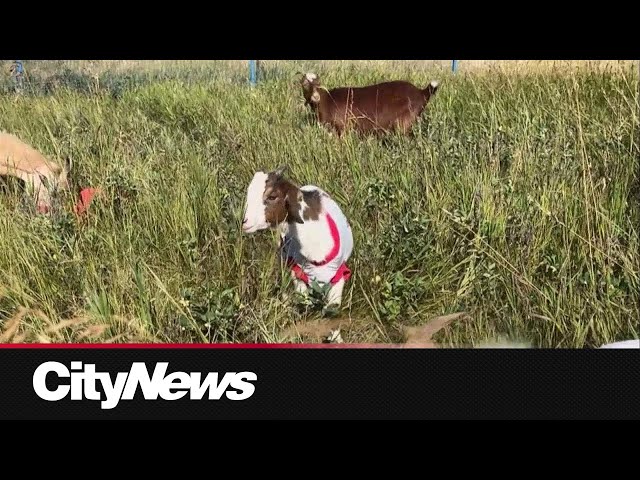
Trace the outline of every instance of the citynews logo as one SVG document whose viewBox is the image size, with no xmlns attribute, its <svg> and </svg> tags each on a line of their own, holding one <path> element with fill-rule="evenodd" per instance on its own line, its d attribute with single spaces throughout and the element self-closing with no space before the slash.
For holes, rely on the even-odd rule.
<svg viewBox="0 0 640 480">
<path fill-rule="evenodd" d="M 114 382 L 109 372 L 96 372 L 94 364 L 83 364 L 77 361 L 71 362 L 70 369 L 62 363 L 51 361 L 40 365 L 33 374 L 33 387 L 35 392 L 41 399 L 52 402 L 59 401 L 71 394 L 71 400 L 92 400 L 101 402 L 101 409 L 114 409 L 121 400 L 133 400 L 139 385 L 145 400 L 157 400 L 158 396 L 164 400 L 171 401 L 180 399 L 189 394 L 189 400 L 201 400 L 208 390 L 208 400 L 219 400 L 224 393 L 229 400 L 246 400 L 254 394 L 255 386 L 250 382 L 258 380 L 254 372 L 228 372 L 218 381 L 220 374 L 212 371 L 201 381 L 202 372 L 174 372 L 167 375 L 168 362 L 158 362 L 151 377 L 144 362 L 134 362 L 128 372 L 117 372 Z M 48 374 L 55 374 L 59 379 L 70 378 L 69 383 L 58 381 L 53 389 L 49 389 L 46 382 Z M 96 383 L 101 383 L 103 394 L 96 389 Z M 234 390 L 228 391 L 229 386 Z"/>
</svg>

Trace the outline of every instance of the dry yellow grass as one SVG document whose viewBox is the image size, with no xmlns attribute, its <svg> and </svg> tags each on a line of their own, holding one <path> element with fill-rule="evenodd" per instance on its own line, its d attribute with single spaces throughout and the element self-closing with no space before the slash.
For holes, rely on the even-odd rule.
<svg viewBox="0 0 640 480">
<path fill-rule="evenodd" d="M 31 343 L 153 343 L 157 341 L 147 335 L 139 335 L 135 333 L 128 335 L 122 334 L 110 335 L 109 331 L 112 325 L 97 322 L 88 315 L 77 316 L 59 321 L 52 321 L 42 310 L 24 307 L 19 307 L 13 316 L 0 323 L 0 344 L 7 343 L 16 344 Z M 133 323 L 124 321 L 130 328 Z"/>
<path fill-rule="evenodd" d="M 24 60 L 25 69 L 44 78 L 67 69 L 94 75 L 99 75 L 105 72 L 120 74 L 131 72 L 171 71 L 185 69 L 193 70 L 209 68 L 214 65 L 231 72 L 235 71 L 240 72 L 247 70 L 247 60 L 66 60 L 46 61 Z M 543 73 L 552 71 L 567 72 L 582 70 L 607 70 L 614 71 L 628 69 L 638 64 L 638 60 L 458 60 L 458 72 L 474 72 L 499 71 L 512 74 Z M 301 65 L 316 64 L 319 71 L 352 64 L 361 67 L 378 67 L 388 69 L 435 69 L 450 70 L 452 60 L 321 60 L 317 61 L 301 60 L 269 60 L 260 62 L 264 68 L 274 68 L 299 64 Z M 7 72 L 11 61 L 5 59 L 2 70 Z"/>
</svg>

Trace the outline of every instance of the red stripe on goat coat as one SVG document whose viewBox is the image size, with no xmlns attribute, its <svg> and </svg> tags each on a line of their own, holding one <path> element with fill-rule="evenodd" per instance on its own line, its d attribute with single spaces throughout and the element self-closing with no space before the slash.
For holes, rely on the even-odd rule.
<svg viewBox="0 0 640 480">
<path fill-rule="evenodd" d="M 342 279 L 346 281 L 351 277 L 351 271 L 344 262 L 339 268 L 334 277 L 330 280 L 330 284 L 334 285 Z M 309 285 L 310 281 L 307 275 L 298 264 L 296 264 L 290 257 L 289 261 L 289 265 L 297 279 L 302 280 L 305 284 Z"/>
<path fill-rule="evenodd" d="M 338 254 L 340 250 L 340 238 L 337 226 L 331 215 L 327 214 L 326 217 L 333 242 L 333 246 L 331 250 L 322 262 L 309 262 L 316 266 L 322 266 L 327 264 L 333 260 Z M 330 284 L 334 285 L 343 278 L 346 282 L 350 278 L 351 272 L 345 263 L 341 264 L 336 273 L 330 280 Z M 288 258 L 288 264 L 294 274 L 299 279 L 309 286 L 309 277 L 302 269 L 300 265 L 296 264 L 292 258 Z"/>
<path fill-rule="evenodd" d="M 340 250 L 340 238 L 338 229 L 335 222 L 331 216 L 332 215 L 327 214 L 326 216 L 327 222 L 329 226 L 331 236 L 333 241 L 333 245 L 332 249 L 322 262 L 315 262 L 311 261 L 311 263 L 316 266 L 322 266 L 327 264 L 335 258 L 338 254 Z"/>
</svg>

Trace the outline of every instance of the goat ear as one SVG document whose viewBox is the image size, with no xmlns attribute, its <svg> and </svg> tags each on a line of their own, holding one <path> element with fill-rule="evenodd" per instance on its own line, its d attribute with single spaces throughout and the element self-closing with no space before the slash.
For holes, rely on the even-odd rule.
<svg viewBox="0 0 640 480">
<path fill-rule="evenodd" d="M 68 173 L 72 170 L 73 166 L 73 161 L 71 157 L 69 156 L 68 155 L 65 159 L 64 164 L 64 168 L 67 173 Z"/>
<path fill-rule="evenodd" d="M 282 165 L 275 170 L 274 173 L 277 177 L 282 177 L 287 170 L 289 168 L 285 165 Z"/>
</svg>

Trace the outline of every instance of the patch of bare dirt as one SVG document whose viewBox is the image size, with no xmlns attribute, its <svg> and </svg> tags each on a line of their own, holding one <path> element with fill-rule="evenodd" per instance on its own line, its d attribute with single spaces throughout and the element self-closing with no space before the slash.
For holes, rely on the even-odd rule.
<svg viewBox="0 0 640 480">
<path fill-rule="evenodd" d="M 338 337 L 337 333 L 344 332 L 348 334 L 350 330 L 371 326 L 372 320 L 355 319 L 344 317 L 331 319 L 310 321 L 294 325 L 283 331 L 283 337 L 289 341 L 300 339 L 307 343 L 319 343 L 327 341 L 327 338 L 334 338 Z M 435 317 L 428 321 L 425 325 L 408 327 L 403 327 L 402 331 L 405 338 L 403 343 L 376 343 L 375 347 L 386 348 L 441 348 L 433 339 L 434 335 L 454 321 L 463 319 L 468 315 L 464 312 Z M 336 345 L 347 345 L 351 348 L 363 348 L 372 347 L 371 343 L 341 343 Z"/>
</svg>

